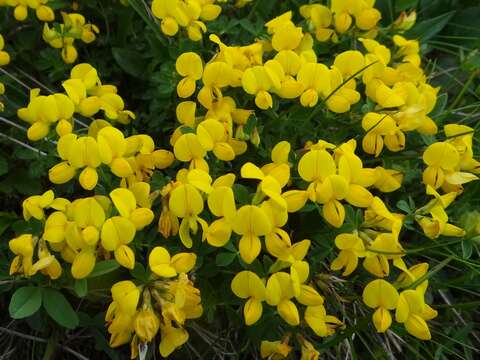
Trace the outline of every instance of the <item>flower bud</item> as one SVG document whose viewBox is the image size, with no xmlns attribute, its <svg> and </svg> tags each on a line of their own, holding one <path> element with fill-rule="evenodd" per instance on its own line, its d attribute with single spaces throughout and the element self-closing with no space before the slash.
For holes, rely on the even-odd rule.
<svg viewBox="0 0 480 360">
<path fill-rule="evenodd" d="M 132 249 L 126 245 L 122 245 L 117 248 L 116 248 L 114 252 L 115 258 L 120 265 L 129 269 L 133 269 L 135 265 L 135 255 Z"/>
<path fill-rule="evenodd" d="M 99 238 L 99 232 L 95 227 L 90 225 L 86 227 L 86 228 L 82 230 L 82 236 L 84 241 L 87 245 L 94 246 L 98 242 Z"/>
<path fill-rule="evenodd" d="M 131 222 L 135 225 L 136 230 L 140 230 L 151 223 L 153 221 L 154 217 L 153 211 L 147 208 L 139 208 L 132 211 L 129 218 Z"/>
<path fill-rule="evenodd" d="M 47 136 L 49 132 L 49 124 L 45 122 L 41 121 L 37 121 L 30 126 L 27 132 L 27 136 L 29 140 L 33 141 L 37 141 Z"/>
<path fill-rule="evenodd" d="M 110 165 L 113 174 L 119 177 L 127 177 L 133 174 L 133 171 L 130 165 L 126 159 L 122 157 L 121 157 L 114 159 Z"/>
<path fill-rule="evenodd" d="M 74 63 L 76 60 L 78 56 L 78 53 L 76 49 L 73 45 L 66 45 L 62 50 L 61 54 L 63 59 L 65 63 L 70 64 Z"/>
<path fill-rule="evenodd" d="M 174 156 L 173 153 L 167 150 L 158 150 L 154 151 L 152 155 L 153 155 L 155 166 L 158 169 L 162 169 L 160 170 L 167 168 L 172 164 L 174 160 Z"/>
<path fill-rule="evenodd" d="M 174 18 L 172 17 L 167 17 L 161 21 L 161 29 L 164 34 L 168 36 L 173 36 L 178 32 L 179 28 L 178 24 Z"/>
<path fill-rule="evenodd" d="M 66 162 L 62 162 L 52 167 L 49 171 L 49 179 L 52 183 L 57 184 L 62 184 L 67 182 L 71 180 L 75 175 L 75 169 Z"/>
<path fill-rule="evenodd" d="M 407 15 L 406 12 L 402 12 L 399 16 L 395 21 L 394 24 L 394 28 L 399 30 L 403 30 L 405 31 L 410 29 L 415 25 L 416 19 L 416 13 L 417 12 L 413 11 L 411 13 Z"/>
<path fill-rule="evenodd" d="M 8 53 L 4 51 L 0 51 L 0 66 L 3 66 L 9 64 L 10 60 L 10 57 Z M 2 93 L 1 90 L 0 93 Z"/>
<path fill-rule="evenodd" d="M 55 17 L 55 15 L 53 11 L 50 7 L 44 5 L 40 5 L 36 10 L 36 15 L 39 20 L 42 21 L 46 22 L 53 21 Z"/>
<path fill-rule="evenodd" d="M 68 120 L 62 119 L 57 123 L 56 130 L 57 134 L 61 137 L 63 136 L 71 133 L 73 128 L 72 124 Z"/>
<path fill-rule="evenodd" d="M 75 256 L 72 264 L 71 271 L 72 276 L 76 279 L 81 279 L 87 277 L 92 271 L 95 265 L 96 260 L 95 253 L 90 250 L 82 250 L 79 254 Z"/>
<path fill-rule="evenodd" d="M 97 184 L 98 180 L 98 176 L 97 172 L 94 168 L 90 167 L 86 167 L 81 173 L 79 177 L 79 181 L 82 187 L 86 190 L 90 190 L 94 189 Z"/>
<path fill-rule="evenodd" d="M 28 9 L 26 6 L 22 5 L 19 5 L 15 7 L 14 12 L 14 16 L 17 21 L 25 21 L 28 15 Z"/>
</svg>

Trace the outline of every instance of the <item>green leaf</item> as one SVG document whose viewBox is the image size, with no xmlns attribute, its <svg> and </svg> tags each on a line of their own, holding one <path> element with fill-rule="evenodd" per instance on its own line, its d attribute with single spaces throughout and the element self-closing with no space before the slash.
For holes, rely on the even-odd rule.
<svg viewBox="0 0 480 360">
<path fill-rule="evenodd" d="M 17 289 L 10 300 L 9 309 L 10 316 L 15 319 L 20 319 L 25 318 L 32 315 L 38 311 L 41 305 L 42 301 L 42 289 L 38 287 L 29 286 Z"/>
<path fill-rule="evenodd" d="M 248 188 L 243 185 L 239 184 L 234 184 L 232 188 L 235 196 L 235 199 L 242 205 L 246 204 L 250 202 L 250 194 Z"/>
<path fill-rule="evenodd" d="M 410 30 L 405 34 L 406 38 L 417 38 L 423 42 L 427 41 L 440 32 L 447 24 L 450 19 L 455 13 L 455 11 L 451 11 L 441 15 L 418 23 Z"/>
<path fill-rule="evenodd" d="M 435 135 L 424 134 L 420 134 L 420 136 L 424 144 L 428 146 L 436 142 L 436 138 Z"/>
<path fill-rule="evenodd" d="M 468 240 L 464 240 L 461 242 L 462 254 L 462 255 L 464 259 L 468 259 L 472 256 L 473 250 L 472 242 Z"/>
<path fill-rule="evenodd" d="M 240 26 L 248 32 L 254 36 L 258 36 L 259 34 L 259 29 L 256 29 L 254 25 L 248 18 L 244 18 L 239 21 Z"/>
<path fill-rule="evenodd" d="M 73 329 L 79 325 L 79 319 L 77 314 L 62 293 L 57 290 L 50 288 L 45 288 L 43 291 L 43 306 L 52 319 L 53 319 L 60 325 L 68 329 Z"/>
<path fill-rule="evenodd" d="M 231 239 L 224 247 L 224 249 L 225 249 L 231 252 L 236 253 L 237 251 L 237 250 Z"/>
<path fill-rule="evenodd" d="M 85 279 L 76 279 L 74 285 L 74 290 L 77 296 L 81 297 L 85 297 L 88 292 L 88 287 L 87 280 Z"/>
<path fill-rule="evenodd" d="M 30 176 L 28 171 L 24 169 L 16 170 L 10 173 L 13 175 L 13 181 L 14 181 L 13 185 L 16 190 L 20 193 L 24 195 L 34 195 L 42 192 L 42 184 L 37 180 L 39 179 L 34 179 Z"/>
<path fill-rule="evenodd" d="M 405 200 L 401 200 L 397 202 L 396 207 L 401 210 L 402 210 L 408 214 L 409 214 L 413 211 L 412 210 L 409 205 Z"/>
<path fill-rule="evenodd" d="M 251 136 L 253 131 L 257 124 L 257 119 L 254 114 L 248 118 L 244 128 L 244 132 L 249 136 Z"/>
<path fill-rule="evenodd" d="M 136 261 L 134 269 L 130 270 L 130 274 L 136 279 L 141 281 L 144 282 L 148 281 L 149 276 L 150 274 L 141 263 L 137 262 Z"/>
<path fill-rule="evenodd" d="M 127 73 L 133 76 L 138 78 L 142 78 L 145 72 L 146 62 L 142 58 L 141 54 L 131 49 L 127 48 L 120 48 L 116 47 L 112 49 L 112 53 L 115 60 L 122 69 Z"/>
<path fill-rule="evenodd" d="M 18 216 L 13 213 L 4 212 L 0 212 L 0 235 L 2 235 L 18 218 Z"/>
<path fill-rule="evenodd" d="M 418 0 L 396 0 L 395 3 L 395 10 L 397 11 L 401 11 L 414 8 L 417 6 L 418 2 Z"/>
<path fill-rule="evenodd" d="M 8 163 L 6 159 L 2 156 L 0 156 L 0 176 L 4 175 L 8 173 Z"/>
<path fill-rule="evenodd" d="M 93 270 L 88 277 L 90 278 L 95 277 L 109 273 L 119 268 L 120 266 L 116 260 L 107 260 L 105 261 L 97 262 Z"/>
<path fill-rule="evenodd" d="M 429 115 L 433 120 L 434 118 L 438 126 L 442 126 L 443 125 L 443 121 L 439 121 L 439 117 L 442 116 L 445 110 L 448 103 L 448 93 L 443 93 L 438 96 L 437 97 L 436 103 L 434 108 Z"/>
<path fill-rule="evenodd" d="M 181 133 L 183 134 L 194 133 L 195 135 L 196 131 L 193 128 L 186 126 L 182 126 L 180 129 Z"/>
<path fill-rule="evenodd" d="M 153 31 L 155 34 L 160 43 L 165 44 L 166 46 L 166 42 L 164 38 L 164 35 L 161 33 L 160 28 L 156 22 L 149 15 L 145 8 L 144 3 L 143 3 L 139 0 L 128 0 L 128 3 L 135 11 Z"/>
<path fill-rule="evenodd" d="M 215 261 L 217 266 L 225 267 L 231 264 L 237 256 L 237 254 L 236 253 L 228 252 L 225 252 L 217 254 Z"/>
</svg>

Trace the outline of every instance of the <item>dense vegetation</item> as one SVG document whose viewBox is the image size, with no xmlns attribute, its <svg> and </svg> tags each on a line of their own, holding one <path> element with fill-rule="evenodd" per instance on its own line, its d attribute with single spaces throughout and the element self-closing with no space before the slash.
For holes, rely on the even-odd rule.
<svg viewBox="0 0 480 360">
<path fill-rule="evenodd" d="M 479 4 L 474 0 L 344 0 L 318 1 L 122 0 L 118 1 L 0 0 L 0 190 L 3 206 L 0 216 L 0 289 L 2 358 L 116 359 L 133 358 L 278 359 L 361 358 L 476 359 L 480 350 L 479 316 L 480 274 L 480 187 L 479 183 L 480 57 Z"/>
</svg>

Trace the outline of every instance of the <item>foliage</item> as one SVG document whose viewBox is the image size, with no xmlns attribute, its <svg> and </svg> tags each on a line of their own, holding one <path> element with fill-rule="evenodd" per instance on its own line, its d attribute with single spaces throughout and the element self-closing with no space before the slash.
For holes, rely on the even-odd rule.
<svg viewBox="0 0 480 360">
<path fill-rule="evenodd" d="M 478 319 L 480 218 L 478 172 L 478 125 L 480 105 L 478 3 L 473 0 L 377 0 L 373 9 L 363 0 L 360 9 L 346 1 L 193 1 L 182 9 L 184 1 L 83 1 L 41 0 L 28 2 L 0 1 L 0 76 L 3 110 L 0 114 L 0 190 L 4 204 L 0 217 L 0 302 L 5 310 L 0 329 L 5 357 L 59 358 L 155 358 L 159 354 L 176 358 L 269 358 L 361 357 L 476 358 L 480 345 Z M 308 3 L 324 4 L 325 8 L 301 8 Z M 292 10 L 292 19 L 275 18 Z"/>
</svg>

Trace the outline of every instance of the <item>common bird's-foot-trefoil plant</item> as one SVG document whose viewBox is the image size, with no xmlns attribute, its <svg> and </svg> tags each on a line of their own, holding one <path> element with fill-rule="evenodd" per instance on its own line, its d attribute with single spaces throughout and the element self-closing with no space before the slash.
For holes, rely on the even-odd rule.
<svg viewBox="0 0 480 360">
<path fill-rule="evenodd" d="M 24 199 L 22 206 L 24 220 L 33 225 L 7 243 L 13 255 L 9 275 L 62 287 L 68 280 L 77 284 L 103 274 L 107 265 L 116 272 L 109 285 L 111 301 L 106 310 L 105 319 L 112 348 L 130 344 L 131 358 L 142 358 L 153 345 L 164 358 L 183 346 L 195 332 L 188 331 L 197 318 L 217 319 L 216 310 L 229 320 L 228 326 L 255 329 L 263 324 L 273 332 L 250 340 L 263 358 L 280 359 L 290 356 L 304 360 L 319 359 L 322 338 L 346 335 L 352 326 L 374 329 L 380 334 L 395 330 L 426 341 L 432 338 L 429 321 L 437 316 L 429 289 L 429 264 L 413 255 L 411 233 L 421 234 L 423 244 L 443 236 L 462 238 L 466 233 L 448 213 L 468 185 L 477 180 L 480 166 L 474 155 L 473 136 L 475 129 L 464 124 L 437 124 L 434 113 L 440 89 L 429 84 L 419 42 L 403 33 L 415 23 L 415 15 L 403 15 L 392 27 L 382 29 L 375 1 L 331 0 L 328 5 L 310 4 L 291 9 L 261 25 L 261 36 L 238 44 L 223 33 L 210 33 L 205 23 L 213 22 L 226 7 L 226 17 L 252 1 L 176 0 L 154 0 L 145 11 L 171 44 L 190 39 L 213 51 L 200 51 L 198 47 L 182 47 L 171 64 L 175 105 L 166 132 L 143 133 L 140 122 L 120 94 L 129 90 L 102 83 L 103 75 L 83 57 L 56 91 L 44 96 L 39 89 L 31 89 L 29 102 L 17 111 L 18 118 L 28 124 L 28 140 L 53 142 L 54 162 L 45 177 L 50 183 L 47 191 Z M 63 24 L 43 25 L 43 39 L 61 51 L 67 65 L 79 58 L 73 43 L 76 38 L 88 43 L 100 36 L 98 27 L 88 23 L 80 13 L 61 13 Z M 15 7 L 15 18 L 24 20 L 28 7 L 36 9 L 39 20 L 52 21 L 47 2 L 0 1 L 0 5 Z M 10 63 L 0 35 L 0 66 Z M 409 188 L 422 186 L 421 199 L 408 199 Z M 414 185 L 406 164 L 409 159 L 419 171 Z M 344 137 L 343 127 L 355 127 L 355 134 Z M 395 209 L 392 196 L 406 197 Z M 429 140 L 425 147 L 413 142 L 416 137 Z M 75 191 L 72 196 L 63 196 L 66 186 Z"/>
</svg>

